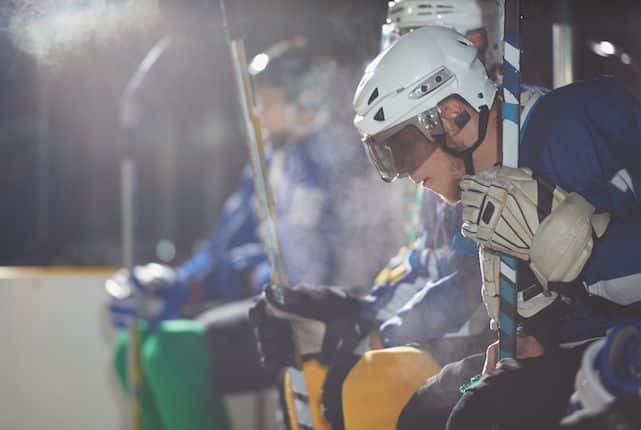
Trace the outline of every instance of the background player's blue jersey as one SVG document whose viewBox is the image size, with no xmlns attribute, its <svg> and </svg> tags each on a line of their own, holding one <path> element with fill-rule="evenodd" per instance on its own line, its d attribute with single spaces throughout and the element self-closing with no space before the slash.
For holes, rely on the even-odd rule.
<svg viewBox="0 0 641 430">
<path fill-rule="evenodd" d="M 251 167 L 245 166 L 238 184 L 234 191 L 226 201 L 217 223 L 206 244 L 180 267 L 181 274 L 189 282 L 194 282 L 198 284 L 204 289 L 206 297 L 222 299 L 228 301 L 250 296 L 254 294 L 253 287 L 247 285 L 247 271 L 267 262 L 266 254 L 258 236 L 258 228 L 259 222 L 254 200 L 254 190 Z"/>
<path fill-rule="evenodd" d="M 403 274 L 392 282 L 374 286 L 366 311 L 371 313 L 373 308 L 377 319 L 385 321 L 380 325 L 381 338 L 385 346 L 396 346 L 411 343 L 425 343 L 459 331 L 469 320 L 474 311 L 481 306 L 479 265 L 476 246 L 472 241 L 460 235 L 461 206 L 451 206 L 442 202 L 439 196 L 429 191 L 424 194 L 421 211 L 423 233 L 404 256 L 405 261 L 399 262 L 399 267 L 404 267 Z M 489 325 L 489 321 L 485 321 L 481 330 Z"/>
</svg>

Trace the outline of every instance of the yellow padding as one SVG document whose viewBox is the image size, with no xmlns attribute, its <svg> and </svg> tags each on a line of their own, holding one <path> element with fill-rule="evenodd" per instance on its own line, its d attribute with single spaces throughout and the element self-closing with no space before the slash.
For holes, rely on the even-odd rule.
<svg viewBox="0 0 641 430">
<path fill-rule="evenodd" d="M 402 410 L 410 398 L 425 381 L 429 377 L 437 373 L 441 369 L 438 364 L 428 353 L 409 346 L 369 351 L 365 354 L 352 369 L 343 383 L 342 396 L 345 430 L 395 430 L 398 419 Z"/>
<path fill-rule="evenodd" d="M 306 384 L 308 403 L 314 430 L 331 430 L 330 424 L 325 419 L 321 409 L 321 400 L 322 388 L 328 369 L 316 360 L 307 360 L 303 365 L 303 371 Z M 291 430 L 301 430 L 296 414 L 295 399 L 291 376 L 287 371 L 284 381 L 284 396 Z"/>
</svg>

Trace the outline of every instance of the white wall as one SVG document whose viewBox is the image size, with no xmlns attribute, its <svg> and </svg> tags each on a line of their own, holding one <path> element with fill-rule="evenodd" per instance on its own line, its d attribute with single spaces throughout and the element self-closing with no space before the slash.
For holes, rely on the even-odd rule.
<svg viewBox="0 0 641 430">
<path fill-rule="evenodd" d="M 105 308 L 104 280 L 115 270 L 25 269 L 20 270 L 0 268 L 0 430 L 124 430 L 129 428 L 127 401 L 118 388 L 111 367 L 111 343 L 113 333 L 109 326 Z M 278 401 L 272 391 L 266 397 L 266 419 L 261 427 L 256 422 L 255 395 L 248 393 L 227 398 L 226 402 L 235 430 L 272 430 L 277 428 L 274 419 Z"/>
<path fill-rule="evenodd" d="M 123 400 L 118 391 L 110 369 L 110 332 L 105 324 L 103 283 L 107 273 L 91 272 L 65 272 L 23 273 L 19 276 L 1 271 L 0 279 L 0 429 L 13 430 L 38 430 L 43 429 L 60 430 L 115 429 L 124 428 L 119 411 Z"/>
</svg>

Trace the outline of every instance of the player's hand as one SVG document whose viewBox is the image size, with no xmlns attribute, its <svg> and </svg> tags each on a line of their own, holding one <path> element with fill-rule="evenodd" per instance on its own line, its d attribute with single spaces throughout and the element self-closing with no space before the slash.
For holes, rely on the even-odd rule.
<svg viewBox="0 0 641 430">
<path fill-rule="evenodd" d="M 105 283 L 105 288 L 109 297 L 108 309 L 112 323 L 118 329 L 128 328 L 137 319 L 145 319 L 153 329 L 161 321 L 177 317 L 182 307 L 189 298 L 189 288 L 177 271 L 167 266 L 154 263 L 150 263 L 143 266 L 136 266 L 131 274 L 126 268 L 119 271 Z"/>
<path fill-rule="evenodd" d="M 517 338 L 517 359 L 523 359 L 534 358 L 543 355 L 544 349 L 542 345 L 534 337 L 526 335 L 519 335 Z M 483 374 L 489 373 L 495 370 L 498 362 L 499 342 L 497 341 L 487 346 L 485 360 L 483 368 Z"/>
</svg>

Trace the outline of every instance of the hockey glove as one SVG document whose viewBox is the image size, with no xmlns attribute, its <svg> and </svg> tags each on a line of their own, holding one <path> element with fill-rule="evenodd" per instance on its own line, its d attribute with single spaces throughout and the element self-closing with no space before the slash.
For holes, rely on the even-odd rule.
<svg viewBox="0 0 641 430">
<path fill-rule="evenodd" d="M 505 429 L 534 430 L 555 428 L 565 413 L 572 390 L 574 374 L 582 349 L 574 349 L 547 354 L 517 362 L 509 359 L 500 361 L 496 370 L 481 377 L 480 381 L 466 390 L 450 414 L 446 430 L 464 430 L 469 429 L 488 430 L 496 428 Z"/>
<path fill-rule="evenodd" d="M 331 364 L 342 355 L 351 355 L 360 347 L 375 324 L 362 316 L 362 301 L 349 295 L 337 287 L 320 286 L 301 284 L 291 287 L 277 289 L 273 286 L 266 288 L 258 302 L 250 311 L 250 320 L 254 326 L 262 361 L 271 367 L 282 367 L 293 364 L 293 348 L 294 342 L 302 359 L 315 358 L 326 365 Z M 280 324 L 277 320 L 285 321 L 289 324 Z"/>
<path fill-rule="evenodd" d="M 491 326 L 494 331 L 498 328 L 500 295 L 500 267 L 501 263 L 499 254 L 482 246 L 479 251 L 482 280 L 482 290 L 481 288 L 483 302 L 491 319 Z M 529 318 L 535 315 L 556 301 L 558 294 L 557 292 L 546 292 L 538 288 L 535 294 L 529 294 L 529 290 L 519 291 L 517 295 L 517 310 L 520 316 L 525 318 Z"/>
<path fill-rule="evenodd" d="M 161 321 L 177 317 L 180 311 L 189 298 L 189 288 L 178 272 L 168 266 L 152 263 L 142 266 L 136 266 L 132 274 L 123 269 L 116 273 L 113 277 L 106 281 L 105 286 L 109 299 L 108 309 L 112 323 L 117 329 L 126 329 L 137 319 L 145 319 L 152 328 L 156 327 Z"/>
<path fill-rule="evenodd" d="M 487 248 L 530 262 L 530 268 L 545 290 L 551 282 L 571 282 L 578 277 L 592 252 L 595 237 L 601 237 L 607 228 L 610 218 L 609 214 L 595 214 L 595 207 L 577 193 L 567 193 L 559 187 L 551 186 L 542 180 L 534 178 L 531 171 L 525 168 L 494 167 L 473 176 L 466 176 L 461 183 L 463 211 L 462 233 Z"/>
</svg>

